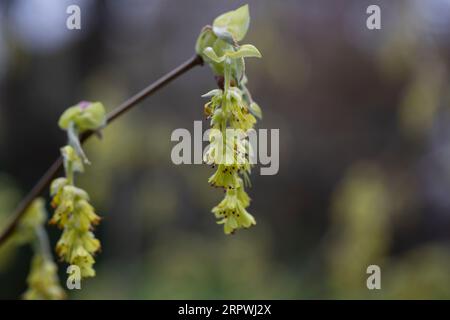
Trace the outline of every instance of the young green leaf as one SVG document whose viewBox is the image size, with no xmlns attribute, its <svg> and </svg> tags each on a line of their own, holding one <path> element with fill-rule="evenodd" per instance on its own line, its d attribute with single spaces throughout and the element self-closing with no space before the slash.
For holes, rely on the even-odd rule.
<svg viewBox="0 0 450 320">
<path fill-rule="evenodd" d="M 236 80 L 239 86 L 241 84 L 243 79 L 244 79 L 245 73 L 245 63 L 244 58 L 239 58 L 241 59 L 234 59 L 232 63 L 232 72 L 233 76 Z"/>
<path fill-rule="evenodd" d="M 209 47 L 205 48 L 203 52 L 204 55 L 211 60 L 216 63 L 220 63 L 224 61 L 227 57 L 233 59 L 239 59 L 249 57 L 256 57 L 260 58 L 261 56 L 260 52 L 259 51 L 255 46 L 248 44 L 242 46 L 236 51 L 226 51 L 224 55 L 219 57 L 216 53 L 213 48 Z"/>
<path fill-rule="evenodd" d="M 249 105 L 249 109 L 251 113 L 260 119 L 262 119 L 262 113 L 261 109 L 257 103 L 253 102 Z"/>
<path fill-rule="evenodd" d="M 258 49 L 255 46 L 248 44 L 239 47 L 238 51 L 227 52 L 226 55 L 227 56 L 233 59 L 249 57 L 254 57 L 261 58 L 261 54 Z"/>
<path fill-rule="evenodd" d="M 210 26 L 208 26 L 203 28 L 196 42 L 195 49 L 197 54 L 201 55 L 206 47 L 212 47 L 217 39 L 217 37 Z"/>
<path fill-rule="evenodd" d="M 76 105 L 71 107 L 64 112 L 61 116 L 58 123 L 60 128 L 64 130 L 68 129 L 71 123 L 75 124 L 79 134 L 87 130 L 95 130 L 105 125 L 106 119 L 105 110 L 103 104 L 99 102 L 92 102 L 82 101 Z"/>
<path fill-rule="evenodd" d="M 211 47 L 208 47 L 204 49 L 203 54 L 208 58 L 214 62 L 216 63 L 220 63 L 224 61 L 225 60 L 225 56 L 223 56 L 219 57 Z"/>
<path fill-rule="evenodd" d="M 213 23 L 213 30 L 216 35 L 220 38 L 226 41 L 230 42 L 230 34 L 233 41 L 241 41 L 245 36 L 249 27 L 250 19 L 248 5 L 245 5 L 235 10 L 225 13 L 216 18 Z"/>
<path fill-rule="evenodd" d="M 214 96 L 222 95 L 223 91 L 220 89 L 214 89 L 210 91 L 205 94 L 204 94 L 200 97 L 209 98 L 210 98 Z"/>
</svg>

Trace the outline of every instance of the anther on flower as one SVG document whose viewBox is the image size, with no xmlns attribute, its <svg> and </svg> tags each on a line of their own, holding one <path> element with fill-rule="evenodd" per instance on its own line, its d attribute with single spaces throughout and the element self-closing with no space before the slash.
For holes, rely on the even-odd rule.
<svg viewBox="0 0 450 320">
<path fill-rule="evenodd" d="M 204 105 L 205 115 L 211 119 L 211 130 L 209 138 L 210 143 L 204 157 L 203 161 L 217 170 L 207 181 L 214 187 L 222 187 L 225 191 L 225 197 L 212 211 L 219 220 L 218 223 L 224 224 L 224 233 L 229 234 L 238 229 L 247 228 L 256 223 L 255 219 L 246 209 L 250 203 L 250 199 L 244 189 L 244 180 L 250 186 L 249 176 L 251 165 L 248 158 L 252 151 L 247 139 L 247 131 L 253 128 L 256 123 L 255 115 L 261 119 L 261 109 L 253 100 L 247 86 L 247 78 L 245 74 L 244 58 L 262 56 L 257 48 L 250 44 L 242 45 L 238 44 L 244 37 L 248 29 L 250 19 L 247 5 L 232 11 L 228 12 L 215 19 L 212 27 L 207 27 L 203 29 L 196 43 L 196 51 L 211 67 L 218 81 L 219 89 L 215 89 L 202 96 L 211 100 Z"/>
</svg>

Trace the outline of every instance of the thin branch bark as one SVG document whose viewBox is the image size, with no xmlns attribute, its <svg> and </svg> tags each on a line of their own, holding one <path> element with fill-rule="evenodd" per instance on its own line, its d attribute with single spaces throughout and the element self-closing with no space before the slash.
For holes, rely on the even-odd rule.
<svg viewBox="0 0 450 320">
<path fill-rule="evenodd" d="M 130 110 L 140 102 L 174 80 L 194 67 L 203 64 L 202 57 L 195 55 L 182 64 L 157 80 L 124 102 L 108 114 L 106 125 L 108 125 L 115 120 Z M 12 235 L 20 220 L 32 202 L 47 189 L 51 182 L 62 166 L 63 162 L 61 155 L 56 160 L 19 204 L 12 216 L 12 218 L 9 223 L 0 235 L 0 246 Z M 80 139 L 82 143 L 91 137 L 95 132 L 89 131 L 84 133 Z"/>
</svg>

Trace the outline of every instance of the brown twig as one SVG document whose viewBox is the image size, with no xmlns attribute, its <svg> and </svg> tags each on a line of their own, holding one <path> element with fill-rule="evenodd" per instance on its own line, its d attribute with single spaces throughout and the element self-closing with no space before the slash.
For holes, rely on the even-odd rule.
<svg viewBox="0 0 450 320">
<path fill-rule="evenodd" d="M 113 121 L 130 110 L 140 102 L 169 83 L 196 66 L 204 64 L 202 59 L 199 55 L 195 55 L 179 66 L 163 76 L 124 102 L 110 113 L 108 115 L 106 125 L 108 125 Z M 56 175 L 61 167 L 63 162 L 60 156 L 51 166 L 39 180 L 31 190 L 18 205 L 9 223 L 0 235 L 0 246 L 12 235 L 20 220 L 34 199 L 44 192 L 50 184 L 52 180 Z M 83 134 L 80 140 L 83 143 L 95 133 L 90 131 Z"/>
</svg>

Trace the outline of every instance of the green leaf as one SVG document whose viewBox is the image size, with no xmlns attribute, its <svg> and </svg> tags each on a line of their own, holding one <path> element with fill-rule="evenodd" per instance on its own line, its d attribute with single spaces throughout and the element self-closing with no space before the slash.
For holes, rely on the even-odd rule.
<svg viewBox="0 0 450 320">
<path fill-rule="evenodd" d="M 95 130 L 100 128 L 106 124 L 106 116 L 104 106 L 99 102 L 89 102 L 83 101 L 78 104 L 67 109 L 61 116 L 58 123 L 59 127 L 64 130 L 68 130 L 71 123 L 75 124 L 79 134 L 87 130 Z"/>
<path fill-rule="evenodd" d="M 249 44 L 241 46 L 237 51 L 226 51 L 224 55 L 219 57 L 216 53 L 213 48 L 209 47 L 205 48 L 203 52 L 204 55 L 211 60 L 216 63 L 220 63 L 224 61 L 227 57 L 233 59 L 239 59 L 247 57 L 256 57 L 260 58 L 262 56 L 261 55 L 257 48 L 252 45 Z"/>
<path fill-rule="evenodd" d="M 217 37 L 212 30 L 213 29 L 209 26 L 203 28 L 197 40 L 195 48 L 197 54 L 201 55 L 206 47 L 212 47 L 217 39 Z"/>
<path fill-rule="evenodd" d="M 214 34 L 220 39 L 229 44 L 234 44 L 235 42 L 235 41 L 232 34 L 230 32 L 223 28 L 214 28 Z"/>
<path fill-rule="evenodd" d="M 208 47 L 204 49 L 203 54 L 204 55 L 211 60 L 216 63 L 220 63 L 224 61 L 225 60 L 225 56 L 218 57 L 213 48 L 209 47 Z"/>
<path fill-rule="evenodd" d="M 85 109 L 83 111 L 75 122 L 77 125 L 80 132 L 83 132 L 87 130 L 94 130 L 98 129 L 102 127 L 106 124 L 106 114 L 105 109 L 102 103 L 98 102 L 93 102 Z"/>
<path fill-rule="evenodd" d="M 223 91 L 220 89 L 214 89 L 210 91 L 205 94 L 204 94 L 200 97 L 209 98 L 215 96 L 217 96 L 222 95 Z"/>
<path fill-rule="evenodd" d="M 241 41 L 245 36 L 249 27 L 250 19 L 248 5 L 244 5 L 236 10 L 225 13 L 216 18 L 213 23 L 213 30 L 216 35 L 220 38 L 229 42 L 230 40 Z"/>
<path fill-rule="evenodd" d="M 60 149 L 66 171 L 79 172 L 84 172 L 84 166 L 82 161 L 80 157 L 72 146 L 68 145 L 66 145 Z"/>
<path fill-rule="evenodd" d="M 242 99 L 242 95 L 241 91 L 237 88 L 235 87 L 231 87 L 228 91 L 228 98 L 232 98 L 231 97 L 237 101 L 239 103 L 241 103 Z"/>
<path fill-rule="evenodd" d="M 81 146 L 81 141 L 80 143 L 78 132 L 75 126 L 75 122 L 71 122 L 67 131 L 69 145 L 74 149 L 76 153 L 86 164 L 90 164 L 90 163 Z M 84 168 L 81 168 L 81 171 L 79 171 L 74 168 L 73 170 L 78 172 L 83 172 Z"/>
<path fill-rule="evenodd" d="M 233 76 L 236 80 L 238 84 L 239 85 L 240 85 L 244 77 L 245 73 L 245 65 L 244 58 L 239 58 L 241 59 L 234 59 L 232 65 L 232 72 Z"/>
<path fill-rule="evenodd" d="M 258 49 L 255 46 L 248 44 L 238 47 L 240 48 L 236 51 L 226 52 L 225 55 L 233 59 L 248 57 L 254 57 L 261 58 L 261 54 Z"/>
<path fill-rule="evenodd" d="M 249 109 L 253 115 L 254 115 L 260 119 L 262 119 L 262 113 L 261 109 L 257 103 L 253 102 L 252 102 L 249 107 Z"/>
<path fill-rule="evenodd" d="M 68 129 L 70 123 L 81 114 L 82 111 L 80 107 L 77 105 L 71 107 L 64 111 L 64 112 L 59 119 L 59 120 L 58 124 L 60 128 L 64 130 Z"/>
<path fill-rule="evenodd" d="M 61 178 L 54 179 L 51 184 L 50 189 L 50 194 L 51 196 L 55 196 L 61 189 L 62 188 L 68 184 L 68 182 L 67 178 L 59 177 Z"/>
</svg>

